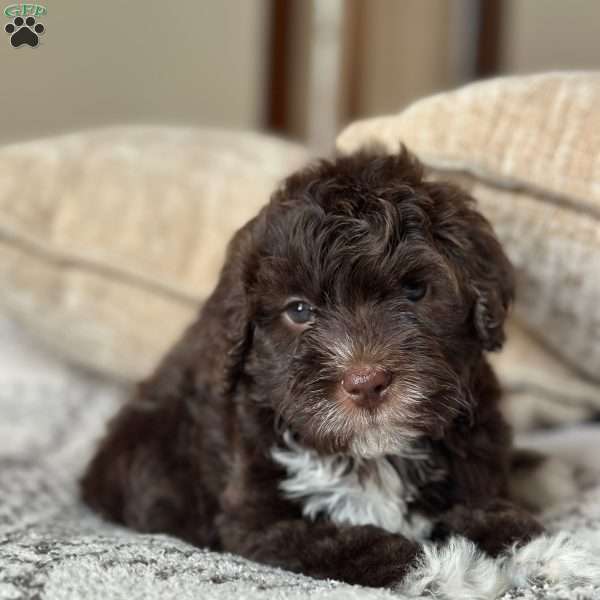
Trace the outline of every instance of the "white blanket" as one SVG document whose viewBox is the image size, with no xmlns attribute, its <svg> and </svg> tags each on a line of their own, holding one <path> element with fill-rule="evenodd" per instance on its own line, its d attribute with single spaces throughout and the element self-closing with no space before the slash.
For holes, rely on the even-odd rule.
<svg viewBox="0 0 600 600">
<path fill-rule="evenodd" d="M 494 562 L 476 553 L 473 546 L 460 539 L 440 550 L 431 547 L 423 567 L 412 572 L 410 583 L 395 591 L 366 589 L 331 581 L 320 581 L 259 565 L 235 556 L 214 553 L 193 547 L 168 536 L 138 534 L 105 522 L 93 515 L 78 499 L 77 481 L 107 420 L 127 393 L 123 388 L 66 365 L 43 351 L 14 324 L 6 319 L 0 320 L 0 599 L 37 598 L 52 600 L 81 599 L 224 599 L 242 598 L 251 599 L 378 599 L 437 594 L 439 598 L 573 599 L 600 598 L 600 557 L 586 545 L 588 539 L 594 543 L 600 528 L 600 477 L 580 477 L 578 496 L 545 513 L 543 519 L 551 532 L 568 532 Z M 526 440 L 539 448 L 551 444 L 573 457 L 595 461 L 600 447 L 600 428 L 590 427 L 572 434 L 549 435 Z"/>
</svg>

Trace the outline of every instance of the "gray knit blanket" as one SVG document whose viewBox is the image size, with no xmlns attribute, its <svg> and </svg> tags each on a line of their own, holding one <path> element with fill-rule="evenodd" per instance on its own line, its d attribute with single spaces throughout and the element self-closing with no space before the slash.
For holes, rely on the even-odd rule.
<svg viewBox="0 0 600 600">
<path fill-rule="evenodd" d="M 485 557 L 470 543 L 458 537 L 441 547 L 427 547 L 423 560 L 397 590 L 378 590 L 351 586 L 335 581 L 321 581 L 260 565 L 236 556 L 209 552 L 163 535 L 142 535 L 100 520 L 81 503 L 76 483 L 107 420 L 127 394 L 123 388 L 61 363 L 59 359 L 45 353 L 12 322 L 0 318 L 0 599 L 150 599 L 302 599 L 315 598 L 348 600 L 428 597 L 466 599 L 569 599 L 600 598 L 600 518 L 600 476 L 587 471 L 578 476 L 575 496 L 566 498 L 542 515 L 550 534 L 495 560 Z M 591 463 L 600 448 L 600 432 L 589 430 L 585 444 Z"/>
</svg>

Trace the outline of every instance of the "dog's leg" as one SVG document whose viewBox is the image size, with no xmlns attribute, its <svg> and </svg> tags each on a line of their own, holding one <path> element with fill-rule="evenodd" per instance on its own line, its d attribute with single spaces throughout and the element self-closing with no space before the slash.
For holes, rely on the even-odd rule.
<svg viewBox="0 0 600 600">
<path fill-rule="evenodd" d="M 495 556 L 515 544 L 525 543 L 543 532 L 543 528 L 535 518 L 526 510 L 510 501 L 502 500 L 496 500 L 483 507 L 458 505 L 443 515 L 434 529 L 433 538 L 438 539 L 454 534 L 461 535 L 473 541 L 489 554 Z"/>
<path fill-rule="evenodd" d="M 193 454 L 194 432 L 190 429 L 194 424 L 181 413 L 186 410 L 183 401 L 164 402 L 159 404 L 145 403 L 141 398 L 125 406 L 110 425 L 109 431 L 81 480 L 82 497 L 92 508 L 114 521 L 122 523 L 139 531 L 169 533 L 199 545 L 215 546 L 216 536 L 213 521 L 216 505 L 201 487 L 202 479 L 197 467 L 190 459 Z"/>
<path fill-rule="evenodd" d="M 354 584 L 376 587 L 389 586 L 400 582 L 414 563 L 419 551 L 419 546 L 400 535 L 391 534 L 372 526 L 355 526 L 339 527 L 329 522 L 309 522 L 299 519 L 279 521 L 260 529 L 247 529 L 245 523 L 228 515 L 223 515 L 219 520 L 219 531 L 223 549 L 257 561 L 318 578 L 331 578 Z"/>
</svg>

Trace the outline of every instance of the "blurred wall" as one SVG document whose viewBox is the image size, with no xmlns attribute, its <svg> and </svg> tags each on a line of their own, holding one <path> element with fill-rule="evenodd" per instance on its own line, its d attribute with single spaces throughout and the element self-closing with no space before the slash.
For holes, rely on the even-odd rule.
<svg viewBox="0 0 600 600">
<path fill-rule="evenodd" d="M 448 68 L 450 3 L 434 0 L 361 0 L 357 6 L 359 20 L 361 24 L 361 31 L 357 40 L 360 65 L 355 86 L 354 114 L 358 116 L 395 112 L 414 99 L 446 87 L 452 80 Z"/>
<path fill-rule="evenodd" d="M 523 73 L 554 69 L 600 69 L 600 0 L 505 0 L 501 62 L 501 71 L 505 73 Z"/>
<path fill-rule="evenodd" d="M 255 129 L 265 129 L 274 93 L 269 84 L 274 53 L 270 46 L 272 9 L 276 0 L 141 0 L 132 3 L 121 0 L 40 0 L 49 10 L 42 20 L 47 29 L 38 48 L 11 48 L 6 34 L 1 30 L 0 143 L 105 124 L 139 122 L 184 123 Z M 287 71 L 284 78 L 286 123 L 278 132 L 306 141 L 323 153 L 330 149 L 337 130 L 347 122 L 362 117 L 398 111 L 415 99 L 477 78 L 479 16 L 488 0 L 282 0 L 289 16 L 283 49 Z M 518 73 L 555 68 L 600 68 L 600 0 L 493 0 L 499 11 L 498 26 L 501 34 L 498 67 L 491 72 Z M 0 9 L 16 0 L 0 0 Z M 2 29 L 9 20 L 2 16 Z"/>
<path fill-rule="evenodd" d="M 0 47 L 2 82 L 0 89 L 0 143 L 85 127 L 124 122 L 175 122 L 259 129 L 265 122 L 269 3 L 264 0 L 179 0 L 175 2 L 152 0 L 129 2 L 121 0 L 40 0 L 48 9 L 48 14 L 39 19 L 47 27 L 39 47 L 11 47 L 3 26 L 9 21 L 3 14 Z M 13 3 L 5 0 L 0 7 Z"/>
<path fill-rule="evenodd" d="M 454 86 L 473 77 L 477 29 L 477 0 L 280 0 L 286 3 L 291 25 L 285 49 L 287 56 L 286 96 L 287 124 L 285 132 L 306 142 L 317 152 L 330 152 L 337 131 L 349 121 L 363 117 L 397 111 L 418 98 Z"/>
</svg>

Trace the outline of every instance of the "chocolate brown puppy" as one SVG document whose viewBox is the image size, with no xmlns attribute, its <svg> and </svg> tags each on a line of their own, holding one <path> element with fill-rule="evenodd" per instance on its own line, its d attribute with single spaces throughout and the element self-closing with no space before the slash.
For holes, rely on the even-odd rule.
<svg viewBox="0 0 600 600">
<path fill-rule="evenodd" d="M 199 546 L 237 553 L 248 558 L 314 576 L 373 586 L 398 584 L 418 556 L 422 542 L 455 534 L 467 536 L 492 555 L 541 531 L 535 519 L 507 496 L 511 435 L 499 412 L 500 388 L 484 354 L 502 347 L 503 325 L 513 294 L 513 271 L 488 222 L 475 210 L 473 200 L 456 186 L 425 180 L 419 162 L 404 150 L 395 156 L 372 150 L 317 163 L 287 178 L 264 209 L 232 238 L 217 287 L 191 326 L 115 419 L 82 481 L 84 500 L 109 518 L 144 532 L 168 532 Z"/>
</svg>

